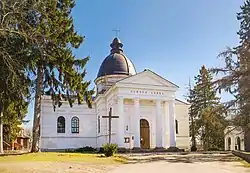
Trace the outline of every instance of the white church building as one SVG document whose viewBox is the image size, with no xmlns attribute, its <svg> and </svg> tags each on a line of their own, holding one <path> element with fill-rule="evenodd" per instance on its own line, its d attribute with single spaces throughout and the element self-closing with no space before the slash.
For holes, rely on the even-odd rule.
<svg viewBox="0 0 250 173">
<path fill-rule="evenodd" d="M 40 146 L 41 150 L 71 149 L 87 146 L 98 148 L 104 144 L 109 142 L 109 119 L 104 117 L 109 115 L 109 111 L 112 110 L 112 116 L 118 117 L 111 120 L 111 142 L 118 144 L 119 148 L 125 148 L 129 149 L 136 148 L 140 148 L 147 149 L 177 147 L 183 149 L 190 149 L 188 104 L 177 99 L 175 94 L 178 89 L 178 86 L 150 70 L 146 70 L 137 73 L 134 65 L 125 55 L 122 49 L 123 45 L 119 39 L 115 38 L 111 44 L 111 52 L 102 63 L 95 81 L 97 91 L 93 103 L 93 108 L 89 109 L 86 103 L 81 105 L 75 104 L 72 108 L 66 103 L 54 111 L 52 105 L 51 100 L 49 96 L 44 96 L 42 101 L 41 112 L 41 131 Z"/>
</svg>

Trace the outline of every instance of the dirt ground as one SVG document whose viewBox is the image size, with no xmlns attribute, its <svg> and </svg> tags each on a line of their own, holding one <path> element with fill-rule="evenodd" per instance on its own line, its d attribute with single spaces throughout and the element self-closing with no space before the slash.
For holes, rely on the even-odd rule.
<svg viewBox="0 0 250 173">
<path fill-rule="evenodd" d="M 132 155 L 127 155 L 128 159 L 128 164 L 108 164 L 92 163 L 69 161 L 36 161 L 8 162 L 0 162 L 0 173 L 65 173 L 128 173 L 141 173 L 139 172 L 147 173 L 151 172 L 164 173 L 168 172 L 175 173 L 187 173 L 185 172 L 199 173 L 250 173 L 250 169 L 249 165 L 243 165 L 241 160 L 231 154 L 197 154 L 177 155 L 155 154 L 136 154 Z"/>
<path fill-rule="evenodd" d="M 236 157 L 231 154 L 199 154 L 177 155 L 147 155 L 134 155 L 130 156 L 130 164 L 122 165 L 108 172 L 111 173 L 128 173 L 126 172 L 133 173 L 152 173 L 150 172 L 164 173 L 168 172 L 175 173 L 234 173 L 250 173 L 249 163 L 244 165 L 242 161 Z"/>
<path fill-rule="evenodd" d="M 143 163 L 127 165 L 122 165 L 119 167 L 109 172 L 110 173 L 153 173 L 151 172 L 164 173 L 168 172 L 175 173 L 249 173 L 250 169 L 248 168 L 241 167 L 237 164 L 233 163 L 232 162 L 223 164 L 216 162 L 211 163 L 207 162 L 199 163 L 173 163 L 161 161 L 157 161 L 159 162 Z"/>
<path fill-rule="evenodd" d="M 97 164 L 84 163 L 70 162 L 20 162 L 18 163 L 0 163 L 0 173 L 101 173 L 106 172 L 113 169 L 117 167 L 117 165 Z"/>
<path fill-rule="evenodd" d="M 101 157 L 101 155 L 95 154 L 70 153 L 69 153 L 60 153 L 47 152 L 42 153 L 30 153 L 19 155 L 0 156 L 0 173 L 79 173 L 77 172 L 86 173 L 92 173 L 106 172 L 111 169 L 122 163 L 126 162 L 126 159 L 122 158 L 118 156 L 110 158 Z"/>
</svg>

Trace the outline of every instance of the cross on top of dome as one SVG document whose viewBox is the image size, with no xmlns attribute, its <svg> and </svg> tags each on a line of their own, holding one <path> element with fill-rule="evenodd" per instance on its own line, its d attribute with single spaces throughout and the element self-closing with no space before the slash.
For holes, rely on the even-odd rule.
<svg viewBox="0 0 250 173">
<path fill-rule="evenodd" d="M 111 30 L 114 31 L 116 33 L 116 37 L 118 37 L 118 33 L 121 31 L 117 29 L 113 29 L 115 30 Z"/>
</svg>

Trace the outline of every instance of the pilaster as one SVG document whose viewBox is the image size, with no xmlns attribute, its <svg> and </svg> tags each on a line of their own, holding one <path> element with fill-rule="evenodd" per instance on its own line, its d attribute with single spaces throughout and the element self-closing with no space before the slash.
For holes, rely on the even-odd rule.
<svg viewBox="0 0 250 173">
<path fill-rule="evenodd" d="M 161 106 L 161 100 L 156 100 L 156 148 L 162 148 L 163 146 L 163 142 L 162 138 L 163 134 L 163 117 L 162 117 L 163 115 L 161 109 L 162 111 Z"/>
<path fill-rule="evenodd" d="M 124 146 L 124 131 L 125 127 L 124 126 L 124 101 L 123 97 L 118 97 L 118 117 L 119 115 L 118 122 L 118 128 L 117 130 L 118 134 L 117 132 L 118 137 L 117 135 L 118 141 L 118 147 L 120 148 L 124 148 L 125 144 Z"/>
<path fill-rule="evenodd" d="M 140 106 L 140 102 L 139 98 L 135 98 L 134 101 L 134 117 L 133 115 L 134 123 L 134 148 L 140 148 L 140 112 L 139 108 Z"/>
<path fill-rule="evenodd" d="M 169 107 L 169 129 L 170 143 L 170 147 L 176 147 L 176 140 L 175 125 L 175 103 L 173 99 L 171 102 L 170 100 Z"/>
<path fill-rule="evenodd" d="M 170 128 L 169 127 L 169 103 L 170 102 L 166 101 L 164 103 L 164 129 L 163 144 L 165 148 L 166 148 L 170 146 L 169 135 Z"/>
</svg>

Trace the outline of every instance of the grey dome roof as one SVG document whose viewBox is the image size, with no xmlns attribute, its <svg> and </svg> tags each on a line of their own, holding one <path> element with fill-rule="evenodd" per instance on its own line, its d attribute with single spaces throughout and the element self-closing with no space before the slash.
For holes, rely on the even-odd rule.
<svg viewBox="0 0 250 173">
<path fill-rule="evenodd" d="M 101 65 L 98 73 L 97 78 L 107 75 L 132 75 L 136 74 L 136 71 L 134 65 L 124 54 L 122 49 L 123 45 L 119 39 L 118 38 L 114 38 L 113 42 L 110 45 L 112 49 L 110 55 L 105 58 Z"/>
</svg>

